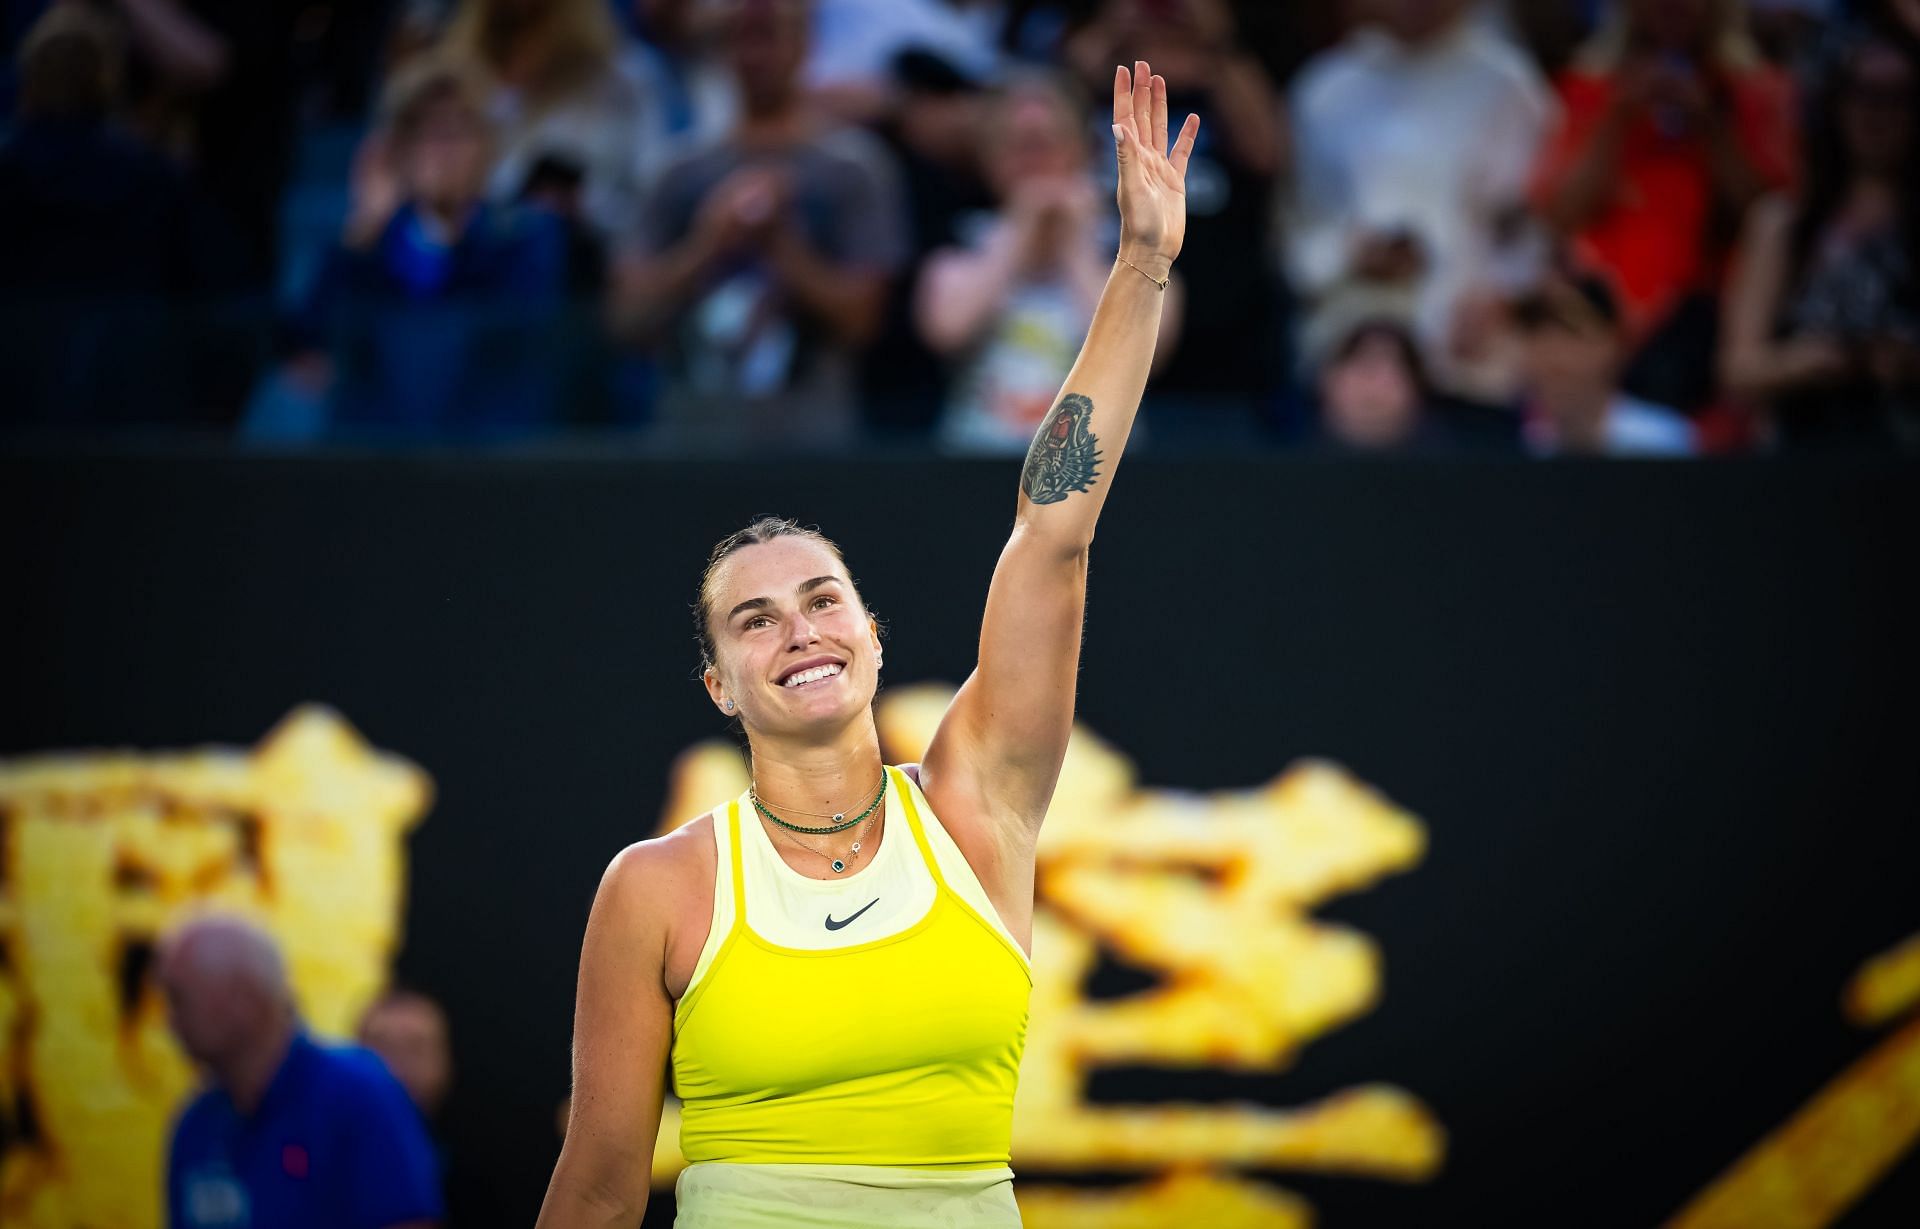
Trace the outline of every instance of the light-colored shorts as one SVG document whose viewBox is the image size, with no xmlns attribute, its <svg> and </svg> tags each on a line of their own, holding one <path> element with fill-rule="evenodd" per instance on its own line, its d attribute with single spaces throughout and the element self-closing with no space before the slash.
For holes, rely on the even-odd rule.
<svg viewBox="0 0 1920 1229">
<path fill-rule="evenodd" d="M 979 1170 L 931 1170 L 889 1166 L 698 1163 L 684 1169 L 676 1182 L 676 1229 L 1019 1229 L 1021 1222 L 1008 1167 Z"/>
</svg>

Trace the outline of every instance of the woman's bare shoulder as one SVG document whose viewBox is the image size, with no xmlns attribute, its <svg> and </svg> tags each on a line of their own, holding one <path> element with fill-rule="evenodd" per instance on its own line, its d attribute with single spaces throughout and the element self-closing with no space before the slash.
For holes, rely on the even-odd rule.
<svg viewBox="0 0 1920 1229">
<path fill-rule="evenodd" d="M 671 911 L 689 891 L 710 890 L 717 859 L 712 816 L 708 813 L 662 835 L 631 843 L 614 856 L 603 878 L 602 891 L 616 897 L 625 908 L 638 908 L 644 912 Z"/>
</svg>

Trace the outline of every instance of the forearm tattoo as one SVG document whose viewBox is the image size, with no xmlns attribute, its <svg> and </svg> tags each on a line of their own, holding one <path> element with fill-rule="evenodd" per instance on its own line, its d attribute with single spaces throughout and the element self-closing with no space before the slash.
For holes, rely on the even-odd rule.
<svg viewBox="0 0 1920 1229">
<path fill-rule="evenodd" d="M 1087 492 L 1097 479 L 1097 467 L 1100 457 L 1097 438 L 1089 427 L 1094 406 L 1087 396 L 1068 392 L 1036 433 L 1024 464 L 1021 481 L 1022 490 L 1033 503 L 1041 505 L 1062 502 L 1073 492 Z"/>
</svg>

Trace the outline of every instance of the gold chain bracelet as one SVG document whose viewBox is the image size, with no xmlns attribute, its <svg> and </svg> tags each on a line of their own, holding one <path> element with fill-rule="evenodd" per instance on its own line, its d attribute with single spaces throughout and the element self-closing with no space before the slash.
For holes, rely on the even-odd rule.
<svg viewBox="0 0 1920 1229">
<path fill-rule="evenodd" d="M 1138 272 L 1156 285 L 1159 290 L 1163 292 L 1167 289 L 1170 278 L 1155 278 L 1144 270 L 1122 256 L 1116 256 L 1117 260 Z"/>
</svg>

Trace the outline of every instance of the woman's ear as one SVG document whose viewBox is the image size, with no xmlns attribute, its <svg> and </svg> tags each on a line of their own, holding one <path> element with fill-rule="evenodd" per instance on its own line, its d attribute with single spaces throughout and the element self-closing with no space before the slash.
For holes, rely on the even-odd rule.
<svg viewBox="0 0 1920 1229">
<path fill-rule="evenodd" d="M 726 687 L 713 666 L 709 665 L 703 672 L 702 681 L 709 695 L 711 702 L 727 716 L 737 715 L 737 704 L 727 693 Z"/>
</svg>

